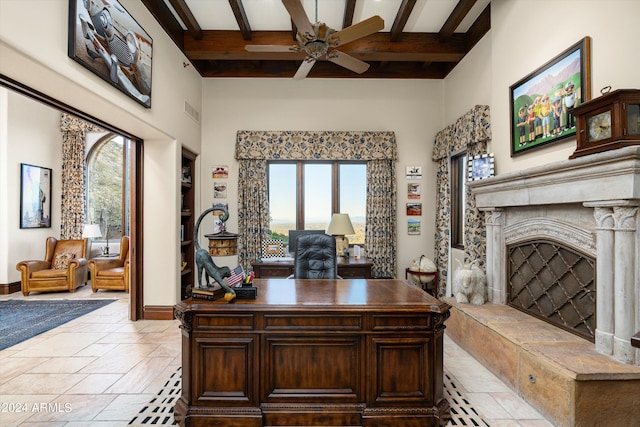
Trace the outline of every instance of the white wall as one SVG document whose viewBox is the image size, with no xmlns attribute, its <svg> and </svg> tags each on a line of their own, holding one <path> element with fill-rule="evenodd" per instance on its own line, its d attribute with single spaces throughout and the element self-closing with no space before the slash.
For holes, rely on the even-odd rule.
<svg viewBox="0 0 640 427">
<path fill-rule="evenodd" d="M 576 148 L 575 137 L 522 154 L 514 158 L 510 157 L 509 87 L 586 36 L 590 36 L 592 40 L 591 58 L 592 82 L 592 98 L 598 97 L 603 86 L 611 85 L 613 89 L 640 88 L 640 53 L 637 28 L 640 21 L 640 0 L 574 0 L 570 1 L 544 0 L 493 0 L 491 4 L 492 24 L 492 84 L 492 100 L 491 107 L 493 138 L 491 149 L 496 154 L 496 167 L 500 173 L 519 170 L 560 160 L 566 160 Z"/>
<path fill-rule="evenodd" d="M 15 267 L 19 261 L 29 259 L 43 259 L 45 254 L 45 241 L 48 236 L 59 236 L 61 211 L 60 203 L 61 197 L 61 154 L 62 143 L 60 130 L 60 113 L 39 103 L 31 101 L 13 92 L 0 88 L 0 97 L 6 98 L 6 103 L 0 104 L 0 115 L 6 118 L 6 123 L 0 136 L 0 146 L 7 148 L 1 157 L 1 167 L 6 178 L 3 194 L 3 204 L 8 209 L 3 209 L 3 237 L 0 241 L 0 283 L 7 283 L 19 280 L 19 273 Z M 21 162 L 52 169 L 51 228 L 20 229 L 20 166 Z M 15 142 L 8 145 L 7 141 Z"/>
<path fill-rule="evenodd" d="M 231 217 L 227 224 L 228 231 L 237 232 L 237 163 L 234 158 L 236 131 L 241 130 L 369 130 L 394 131 L 397 139 L 399 158 L 397 163 L 398 183 L 398 276 L 404 278 L 404 268 L 408 267 L 412 259 L 422 254 L 433 258 L 433 233 L 435 195 L 434 191 L 435 169 L 431 159 L 434 136 L 442 127 L 442 81 L 432 80 L 307 79 L 299 82 L 291 79 L 207 79 L 203 85 L 203 113 L 201 171 L 201 208 L 209 207 L 213 201 L 211 166 L 218 164 L 229 164 L 228 200 L 215 199 L 229 203 Z M 405 166 L 423 166 L 422 201 L 423 207 L 421 235 L 407 235 L 406 204 L 408 200 Z M 237 260 L 228 256 L 215 260 L 218 265 L 235 265 Z M 212 230 L 212 222 L 203 221 L 202 228 Z"/>
<path fill-rule="evenodd" d="M 145 166 L 144 195 L 144 305 L 171 305 L 177 301 L 176 290 L 179 286 L 179 264 L 180 260 L 178 230 L 180 146 L 184 145 L 196 152 L 200 152 L 200 126 L 183 112 L 185 100 L 200 110 L 202 93 L 200 75 L 191 67 L 183 67 L 184 56 L 169 38 L 140 1 L 128 0 L 120 1 L 153 39 L 152 109 L 146 109 L 118 90 L 66 56 L 69 0 L 0 0 L 0 73 L 145 140 L 144 160 Z M 26 240 L 28 230 L 15 230 L 19 225 L 7 221 L 0 224 L 0 240 L 5 243 L 9 234 L 18 241 Z M 15 188 L 8 186 L 2 188 L 10 201 L 15 199 Z M 7 282 L 19 281 L 19 276 L 14 276 L 9 262 Z M 17 141 L 7 141 L 10 146 Z"/>
</svg>

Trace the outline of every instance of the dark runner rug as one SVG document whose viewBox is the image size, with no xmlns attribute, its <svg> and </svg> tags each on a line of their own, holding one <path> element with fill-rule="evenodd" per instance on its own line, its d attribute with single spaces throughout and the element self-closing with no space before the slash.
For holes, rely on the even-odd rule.
<svg viewBox="0 0 640 427">
<path fill-rule="evenodd" d="M 178 368 L 165 383 L 163 387 L 149 403 L 145 405 L 129 423 L 130 426 L 164 425 L 171 426 L 177 425 L 174 419 L 174 407 L 181 394 L 181 368 Z M 476 410 L 461 389 L 454 383 L 450 374 L 445 369 L 444 382 L 444 393 L 451 406 L 451 418 L 446 427 L 462 426 L 485 427 L 490 427 L 488 423 Z"/>
<path fill-rule="evenodd" d="M 102 307 L 116 300 L 112 299 L 94 300 L 35 300 L 31 301 L 17 300 L 0 301 L 0 351 L 63 324 L 80 316 Z"/>
</svg>

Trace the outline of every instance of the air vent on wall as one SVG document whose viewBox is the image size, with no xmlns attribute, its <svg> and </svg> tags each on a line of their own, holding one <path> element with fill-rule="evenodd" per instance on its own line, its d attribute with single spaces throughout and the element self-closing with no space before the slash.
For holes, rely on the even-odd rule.
<svg viewBox="0 0 640 427">
<path fill-rule="evenodd" d="M 200 112 L 194 107 L 185 100 L 184 103 L 184 112 L 190 117 L 197 123 L 200 123 Z"/>
</svg>

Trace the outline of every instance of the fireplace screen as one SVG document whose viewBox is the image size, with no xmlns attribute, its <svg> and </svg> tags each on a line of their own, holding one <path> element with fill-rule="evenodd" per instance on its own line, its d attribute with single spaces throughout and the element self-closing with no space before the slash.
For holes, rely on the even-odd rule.
<svg viewBox="0 0 640 427">
<path fill-rule="evenodd" d="M 595 324 L 595 260 L 575 250 L 550 241 L 530 241 L 507 247 L 508 259 L 509 293 L 508 297 L 509 305 L 594 342 Z"/>
</svg>

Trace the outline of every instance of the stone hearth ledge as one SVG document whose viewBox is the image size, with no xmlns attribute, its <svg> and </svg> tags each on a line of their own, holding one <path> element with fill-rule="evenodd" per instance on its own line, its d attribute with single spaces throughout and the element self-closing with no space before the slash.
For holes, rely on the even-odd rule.
<svg viewBox="0 0 640 427">
<path fill-rule="evenodd" d="M 595 425 L 625 425 L 630 419 L 640 419 L 640 368 L 619 362 L 596 351 L 592 343 L 575 335 L 508 306 L 490 303 L 480 306 L 457 303 L 453 297 L 443 299 L 452 306 L 451 315 L 447 322 L 447 334 L 458 344 L 511 387 L 522 397 L 558 426 Z"/>
</svg>

